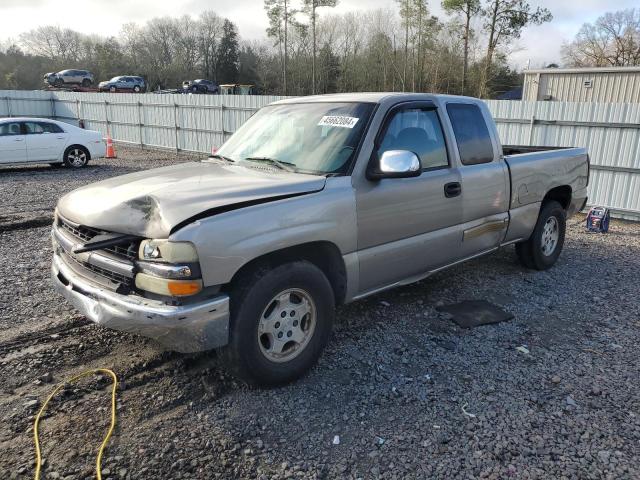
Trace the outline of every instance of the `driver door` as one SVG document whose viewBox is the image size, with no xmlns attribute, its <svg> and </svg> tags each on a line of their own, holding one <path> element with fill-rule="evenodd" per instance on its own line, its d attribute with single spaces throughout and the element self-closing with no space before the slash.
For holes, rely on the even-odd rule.
<svg viewBox="0 0 640 480">
<path fill-rule="evenodd" d="M 448 264 L 454 260 L 461 243 L 460 225 L 462 221 L 461 180 L 459 169 L 451 167 L 439 112 L 431 102 L 412 102 L 407 104 L 402 104 L 390 111 L 376 140 L 373 155 L 380 156 L 385 150 L 407 150 L 416 153 L 421 160 L 423 171 L 419 177 L 398 179 L 390 178 L 374 181 L 361 179 L 356 189 L 358 228 L 358 253 L 360 265 L 360 293 L 370 292 L 415 277 L 421 276 L 429 271 Z"/>
</svg>

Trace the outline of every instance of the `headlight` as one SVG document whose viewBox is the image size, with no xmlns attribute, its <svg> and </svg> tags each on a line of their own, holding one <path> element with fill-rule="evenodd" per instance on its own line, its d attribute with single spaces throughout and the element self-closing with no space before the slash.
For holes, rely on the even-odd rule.
<svg viewBox="0 0 640 480">
<path fill-rule="evenodd" d="M 166 240 L 145 240 L 141 242 L 139 249 L 139 259 L 149 261 L 157 261 L 169 263 L 192 262 L 198 262 L 197 252 L 194 245 L 189 242 L 173 242 Z"/>
<path fill-rule="evenodd" d="M 137 264 L 139 271 L 135 278 L 136 287 L 142 290 L 166 296 L 185 296 L 197 294 L 202 290 L 203 286 L 198 260 L 197 252 L 194 245 L 189 242 L 173 242 L 166 240 L 144 240 L 139 247 L 139 260 Z"/>
</svg>

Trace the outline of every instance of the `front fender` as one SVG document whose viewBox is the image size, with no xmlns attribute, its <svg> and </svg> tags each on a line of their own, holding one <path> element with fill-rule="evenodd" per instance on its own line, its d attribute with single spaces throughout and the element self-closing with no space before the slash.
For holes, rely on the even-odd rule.
<svg viewBox="0 0 640 480">
<path fill-rule="evenodd" d="M 204 285 L 209 286 L 228 284 L 239 269 L 252 260 L 275 251 L 310 242 L 327 241 L 336 245 L 343 256 L 356 250 L 356 225 L 355 196 L 349 177 L 328 178 L 326 188 L 317 193 L 265 203 L 223 213 L 195 221 L 171 235 L 170 240 L 193 242 L 198 252 Z"/>
</svg>

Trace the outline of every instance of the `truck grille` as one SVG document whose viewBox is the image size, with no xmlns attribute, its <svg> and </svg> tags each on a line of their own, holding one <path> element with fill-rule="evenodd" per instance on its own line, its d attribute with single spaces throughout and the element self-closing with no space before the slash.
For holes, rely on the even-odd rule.
<svg viewBox="0 0 640 480">
<path fill-rule="evenodd" d="M 115 283 L 115 285 L 107 285 L 115 289 L 120 285 L 125 286 L 129 288 L 133 288 L 133 279 L 109 270 L 103 268 L 79 261 L 64 251 L 63 256 L 65 263 L 82 275 L 82 269 L 89 271 L 98 276 Z"/>
<path fill-rule="evenodd" d="M 137 250 L 140 240 L 133 240 L 127 244 L 110 247 L 94 251 L 97 253 L 110 258 L 122 266 L 113 270 L 109 268 L 109 262 L 95 260 L 80 258 L 72 252 L 70 243 L 60 244 L 62 257 L 65 263 L 79 274 L 90 278 L 108 288 L 122 293 L 126 293 L 134 289 L 134 278 L 130 271 L 137 256 Z M 107 232 L 93 228 L 72 223 L 58 216 L 58 221 L 54 229 L 58 229 L 61 235 L 67 238 L 66 242 L 85 243 L 99 235 Z M 129 270 L 129 275 L 123 274 L 122 267 Z"/>
<path fill-rule="evenodd" d="M 82 243 L 86 242 L 92 239 L 97 235 L 107 233 L 107 232 L 80 225 L 74 225 L 60 217 L 59 221 L 59 225 L 65 230 L 73 235 L 78 240 Z M 106 248 L 104 250 L 131 261 L 136 259 L 139 241 L 133 241 L 126 245 L 120 245 Z"/>
</svg>

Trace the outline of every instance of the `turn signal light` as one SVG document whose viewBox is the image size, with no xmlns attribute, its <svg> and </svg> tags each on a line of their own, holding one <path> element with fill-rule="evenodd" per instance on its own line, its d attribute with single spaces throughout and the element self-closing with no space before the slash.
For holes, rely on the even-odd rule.
<svg viewBox="0 0 640 480">
<path fill-rule="evenodd" d="M 144 273 L 138 273 L 135 279 L 136 287 L 142 290 L 166 296 L 187 296 L 199 293 L 203 287 L 202 279 L 190 280 L 179 280 L 162 278 Z"/>
<path fill-rule="evenodd" d="M 168 283 L 168 289 L 172 296 L 182 296 L 193 295 L 200 292 L 201 288 L 202 288 L 201 281 L 180 281 L 170 280 Z"/>
</svg>

